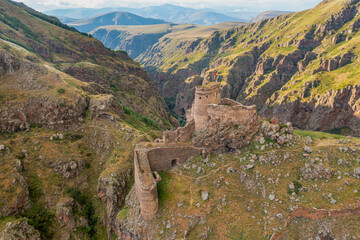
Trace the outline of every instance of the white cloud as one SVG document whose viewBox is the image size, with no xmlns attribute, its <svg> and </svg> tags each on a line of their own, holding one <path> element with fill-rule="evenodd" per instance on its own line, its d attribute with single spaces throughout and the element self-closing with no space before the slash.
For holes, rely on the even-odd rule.
<svg viewBox="0 0 360 240">
<path fill-rule="evenodd" d="M 31 7 L 41 10 L 46 9 L 80 7 L 97 8 L 119 6 L 138 7 L 154 5 L 159 5 L 167 3 L 188 7 L 199 8 L 212 8 L 217 9 L 236 8 L 256 10 L 262 11 L 263 10 L 287 10 L 298 11 L 313 7 L 322 0 L 291 0 L 293 1 L 285 0 L 221 0 L 223 1 L 215 0 L 18 0 L 23 2 Z"/>
</svg>

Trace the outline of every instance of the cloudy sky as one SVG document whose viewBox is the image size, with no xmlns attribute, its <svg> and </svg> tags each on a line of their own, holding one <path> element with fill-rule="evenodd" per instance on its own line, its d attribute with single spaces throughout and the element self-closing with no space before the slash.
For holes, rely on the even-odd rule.
<svg viewBox="0 0 360 240">
<path fill-rule="evenodd" d="M 322 0 L 248 0 L 221 0 L 223 1 L 215 0 L 16 0 L 23 2 L 29 6 L 41 11 L 59 8 L 87 7 L 91 8 L 112 7 L 138 7 L 158 5 L 168 3 L 186 7 L 199 8 L 211 8 L 221 10 L 227 10 L 230 8 L 233 10 L 247 10 L 251 11 L 278 10 L 300 11 L 305 9 L 312 8 Z"/>
</svg>

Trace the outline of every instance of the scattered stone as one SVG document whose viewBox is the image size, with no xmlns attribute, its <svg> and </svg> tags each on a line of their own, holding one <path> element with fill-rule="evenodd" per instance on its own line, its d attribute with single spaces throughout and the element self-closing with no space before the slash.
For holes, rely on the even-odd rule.
<svg viewBox="0 0 360 240">
<path fill-rule="evenodd" d="M 279 122 L 278 118 L 274 117 L 271 119 L 271 123 L 274 124 L 279 124 Z"/>
<path fill-rule="evenodd" d="M 77 163 L 75 161 L 71 161 L 70 163 L 70 167 L 73 171 L 74 170 L 77 168 Z"/>
<path fill-rule="evenodd" d="M 196 175 L 197 174 L 199 174 L 204 170 L 200 167 L 198 167 Z"/>
<path fill-rule="evenodd" d="M 197 202 L 196 207 L 200 207 L 200 203 L 198 203 Z"/>
<path fill-rule="evenodd" d="M 234 168 L 230 167 L 227 169 L 227 173 L 234 173 L 235 172 Z"/>
<path fill-rule="evenodd" d="M 312 145 L 313 143 L 313 141 L 311 137 L 309 136 L 308 135 L 305 139 L 305 144 L 308 145 Z"/>
<path fill-rule="evenodd" d="M 300 169 L 301 174 L 303 178 L 308 180 L 321 179 L 329 179 L 331 178 L 333 174 L 331 170 L 323 165 L 322 163 L 315 165 L 305 164 L 305 167 Z"/>
<path fill-rule="evenodd" d="M 6 150 L 5 149 L 5 145 L 4 144 L 0 144 L 0 151 Z"/>
<path fill-rule="evenodd" d="M 166 225 L 167 230 L 168 229 L 171 228 L 171 223 L 169 221 Z"/>
<path fill-rule="evenodd" d="M 178 208 L 182 207 L 184 204 L 180 202 L 177 202 L 177 204 Z"/>
<path fill-rule="evenodd" d="M 314 151 L 313 150 L 311 147 L 307 146 L 304 148 L 304 150 L 306 153 L 310 154 Z"/>
<path fill-rule="evenodd" d="M 274 194 L 270 194 L 269 197 L 269 199 L 272 201 L 276 199 L 274 198 L 276 198 Z"/>
<path fill-rule="evenodd" d="M 360 167 L 356 168 L 353 170 L 353 176 L 358 179 L 360 178 Z"/>
<path fill-rule="evenodd" d="M 266 138 L 262 137 L 259 139 L 259 142 L 262 146 L 265 142 L 265 139 Z"/>
<path fill-rule="evenodd" d="M 250 165 L 245 165 L 246 169 L 249 170 L 254 168 L 255 166 L 256 165 L 248 164 Z"/>
<path fill-rule="evenodd" d="M 209 193 L 206 191 L 201 191 L 201 198 L 203 201 L 207 201 L 209 198 Z"/>
</svg>

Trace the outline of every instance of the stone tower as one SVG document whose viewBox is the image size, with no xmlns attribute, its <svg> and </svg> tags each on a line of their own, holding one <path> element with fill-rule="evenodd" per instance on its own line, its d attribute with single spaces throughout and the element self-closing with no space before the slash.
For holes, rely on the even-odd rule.
<svg viewBox="0 0 360 240">
<path fill-rule="evenodd" d="M 208 119 L 208 115 L 207 110 L 209 104 L 219 104 L 221 100 L 221 93 L 220 95 L 221 90 L 220 83 L 209 83 L 209 84 L 202 86 L 197 86 L 195 90 L 195 98 L 192 109 L 192 116 L 195 121 L 195 131 L 197 131 L 205 128 Z"/>
</svg>

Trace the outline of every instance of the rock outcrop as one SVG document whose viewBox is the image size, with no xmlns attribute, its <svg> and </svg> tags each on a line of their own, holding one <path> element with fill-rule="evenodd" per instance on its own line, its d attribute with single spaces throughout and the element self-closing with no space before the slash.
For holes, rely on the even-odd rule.
<svg viewBox="0 0 360 240">
<path fill-rule="evenodd" d="M 0 239 L 5 240 L 13 240 L 17 239 L 28 240 L 40 240 L 40 233 L 33 227 L 29 225 L 27 219 L 23 218 L 10 222 L 7 223 L 5 228 L 0 234 Z"/>
</svg>

